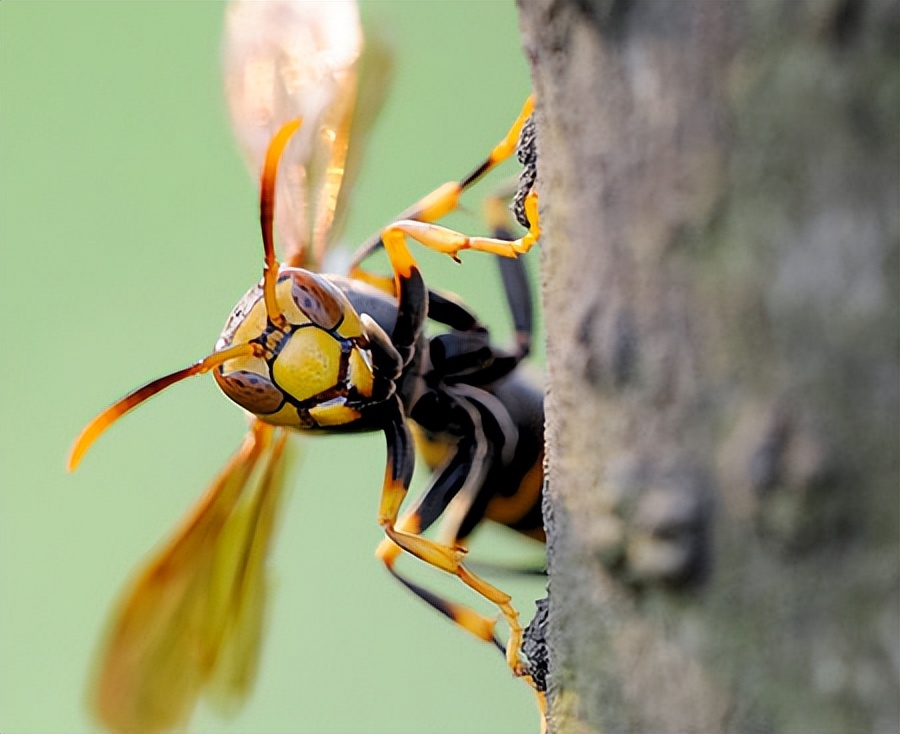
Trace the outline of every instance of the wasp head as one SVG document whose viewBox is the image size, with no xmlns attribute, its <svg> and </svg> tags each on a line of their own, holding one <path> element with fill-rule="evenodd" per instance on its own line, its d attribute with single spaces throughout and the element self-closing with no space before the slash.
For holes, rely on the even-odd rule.
<svg viewBox="0 0 900 734">
<path fill-rule="evenodd" d="M 362 321 L 344 293 L 324 276 L 297 268 L 281 267 L 275 290 L 279 317 L 272 319 L 265 308 L 262 283 L 249 290 L 232 311 L 215 347 L 216 352 L 242 344 L 252 344 L 258 347 L 253 353 L 226 361 L 213 371 L 217 383 L 229 398 L 265 422 L 300 429 L 326 428 L 353 422 L 360 416 L 359 410 L 371 396 L 374 378 L 371 353 Z"/>
</svg>

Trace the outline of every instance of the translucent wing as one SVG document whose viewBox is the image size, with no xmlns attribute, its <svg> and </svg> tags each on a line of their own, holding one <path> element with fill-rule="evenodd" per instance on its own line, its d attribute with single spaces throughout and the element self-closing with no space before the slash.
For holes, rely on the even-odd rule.
<svg viewBox="0 0 900 734">
<path fill-rule="evenodd" d="M 265 606 L 265 563 L 283 485 L 281 478 L 285 434 L 274 441 L 274 429 L 257 421 L 243 444 L 178 531 L 140 571 L 115 612 L 99 657 L 91 702 L 98 719 L 113 732 L 160 732 L 184 726 L 201 694 L 229 708 L 239 704 L 248 691 L 255 674 Z"/>
<path fill-rule="evenodd" d="M 303 118 L 303 126 L 283 156 L 276 194 L 276 228 L 285 251 L 283 261 L 292 265 L 319 266 L 325 249 L 335 235 L 335 225 L 348 165 L 359 156 L 349 153 L 352 127 L 354 148 L 362 130 L 355 112 L 363 47 L 363 39 L 357 6 L 353 0 L 270 1 L 234 0 L 227 10 L 223 55 L 226 94 L 234 130 L 254 176 L 258 176 L 269 140 L 282 124 L 298 116 Z M 372 104 L 373 90 L 383 88 L 389 62 L 382 48 L 374 46 L 368 75 L 365 116 L 372 120 L 378 105 Z"/>
<path fill-rule="evenodd" d="M 370 132 L 385 100 L 393 68 L 393 55 L 387 41 L 371 31 L 367 31 L 366 40 L 359 68 L 358 92 L 351 124 L 351 134 L 345 166 L 343 184 L 336 201 L 334 219 L 330 233 L 326 236 L 325 245 L 332 243 L 340 234 L 352 187 L 361 164 Z M 321 265 L 321 253 L 315 263 Z"/>
</svg>

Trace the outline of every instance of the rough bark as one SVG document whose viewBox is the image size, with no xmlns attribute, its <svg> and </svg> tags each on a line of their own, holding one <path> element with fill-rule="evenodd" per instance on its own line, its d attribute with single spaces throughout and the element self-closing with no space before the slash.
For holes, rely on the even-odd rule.
<svg viewBox="0 0 900 734">
<path fill-rule="evenodd" d="M 544 227 L 542 300 L 548 335 L 548 518 L 550 565 L 549 625 L 551 732 L 895 732 L 900 730 L 900 563 L 898 559 L 898 241 L 899 5 L 891 0 L 783 2 L 739 0 L 519 0 L 524 47 L 532 66 L 537 105 L 538 178 Z"/>
</svg>

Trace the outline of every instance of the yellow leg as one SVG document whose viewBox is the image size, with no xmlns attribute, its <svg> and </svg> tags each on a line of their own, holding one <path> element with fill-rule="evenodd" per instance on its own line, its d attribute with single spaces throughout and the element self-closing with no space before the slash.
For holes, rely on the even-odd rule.
<svg viewBox="0 0 900 734">
<path fill-rule="evenodd" d="M 455 209 L 458 205 L 460 195 L 498 165 L 509 158 L 515 152 L 522 128 L 533 111 L 534 105 L 534 95 L 529 95 L 518 117 L 503 138 L 496 144 L 487 157 L 470 174 L 459 181 L 448 182 L 438 187 L 400 215 L 399 219 L 410 219 L 426 222 L 434 222 Z"/>
<path fill-rule="evenodd" d="M 546 695 L 545 691 L 535 690 L 537 700 L 537 704 L 541 718 L 540 725 L 540 734 L 547 734 L 548 725 L 547 718 L 548 709 Z"/>
<path fill-rule="evenodd" d="M 420 222 L 434 222 L 458 207 L 460 195 L 498 165 L 510 157 L 515 151 L 522 128 L 533 111 L 534 105 L 534 95 L 529 95 L 516 120 L 504 136 L 492 149 L 488 156 L 466 176 L 458 181 L 448 182 L 438 187 L 401 213 L 397 218 L 398 223 L 408 220 Z M 354 257 L 349 270 L 350 277 L 366 279 L 359 265 L 379 247 L 382 240 L 381 235 L 376 235 L 363 244 Z M 537 209 L 535 202 L 533 223 L 537 223 L 536 215 Z"/>
<path fill-rule="evenodd" d="M 462 548 L 444 546 L 432 540 L 396 527 L 400 506 L 407 491 L 403 482 L 392 478 L 394 473 L 389 465 L 385 478 L 379 514 L 379 521 L 389 539 L 400 548 L 430 565 L 455 575 L 471 588 L 498 607 L 509 628 L 509 639 L 506 646 L 507 663 L 516 676 L 524 676 L 527 672 L 526 667 L 519 657 L 523 633 L 518 617 L 518 613 L 512 605 L 510 596 L 489 584 L 463 566 L 462 561 L 466 551 Z M 388 551 L 385 554 L 392 564 L 397 552 Z M 477 635 L 485 638 L 473 629 L 465 627 Z"/>
<path fill-rule="evenodd" d="M 450 601 L 410 581 L 395 570 L 394 566 L 403 549 L 388 537 L 385 537 L 376 549 L 376 556 L 383 562 L 390 573 L 412 592 L 456 624 L 482 641 L 500 645 L 495 636 L 496 620 L 482 615 L 470 608 Z M 415 513 L 409 513 L 397 525 L 403 532 L 418 534 L 417 517 Z"/>
<path fill-rule="evenodd" d="M 392 574 L 418 596 L 466 630 L 483 640 L 493 642 L 502 648 L 494 634 L 495 621 L 481 615 L 467 607 L 450 602 L 407 580 L 392 568 L 401 552 L 405 551 L 431 565 L 453 574 L 475 591 L 498 607 L 509 628 L 509 637 L 505 649 L 507 663 L 515 675 L 523 678 L 535 691 L 541 719 L 541 733 L 546 733 L 546 696 L 537 687 L 525 664 L 519 657 L 523 634 L 516 609 L 512 606 L 510 596 L 486 582 L 463 566 L 462 561 L 466 551 L 459 545 L 444 545 L 418 535 L 423 529 L 417 506 L 398 520 L 400 509 L 406 496 L 414 462 L 410 435 L 400 409 L 385 429 L 388 448 L 388 457 L 378 516 L 387 536 L 378 548 L 377 554 Z"/>
<path fill-rule="evenodd" d="M 521 238 L 514 240 L 505 240 L 487 237 L 471 237 L 459 232 L 432 223 L 414 220 L 403 220 L 393 223 L 383 230 L 381 237 L 387 249 L 398 248 L 407 235 L 435 251 L 446 254 L 459 261 L 458 253 L 463 250 L 472 250 L 486 252 L 505 257 L 514 257 L 528 252 L 540 236 L 540 228 L 538 220 L 538 203 L 537 192 L 533 190 L 526 197 L 525 206 L 531 226 L 528 232 Z"/>
</svg>

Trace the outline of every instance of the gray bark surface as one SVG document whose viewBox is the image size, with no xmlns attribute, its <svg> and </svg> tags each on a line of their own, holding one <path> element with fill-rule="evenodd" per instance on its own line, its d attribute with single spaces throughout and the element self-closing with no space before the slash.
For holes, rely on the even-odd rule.
<svg viewBox="0 0 900 734">
<path fill-rule="evenodd" d="M 900 728 L 900 605 L 898 423 L 900 404 L 898 313 L 900 66 L 900 4 L 887 1 L 519 0 L 524 49 L 532 65 L 537 107 L 538 182 L 544 231 L 542 299 L 548 337 L 548 521 L 550 577 L 549 627 L 551 732 L 897 732 Z"/>
</svg>

